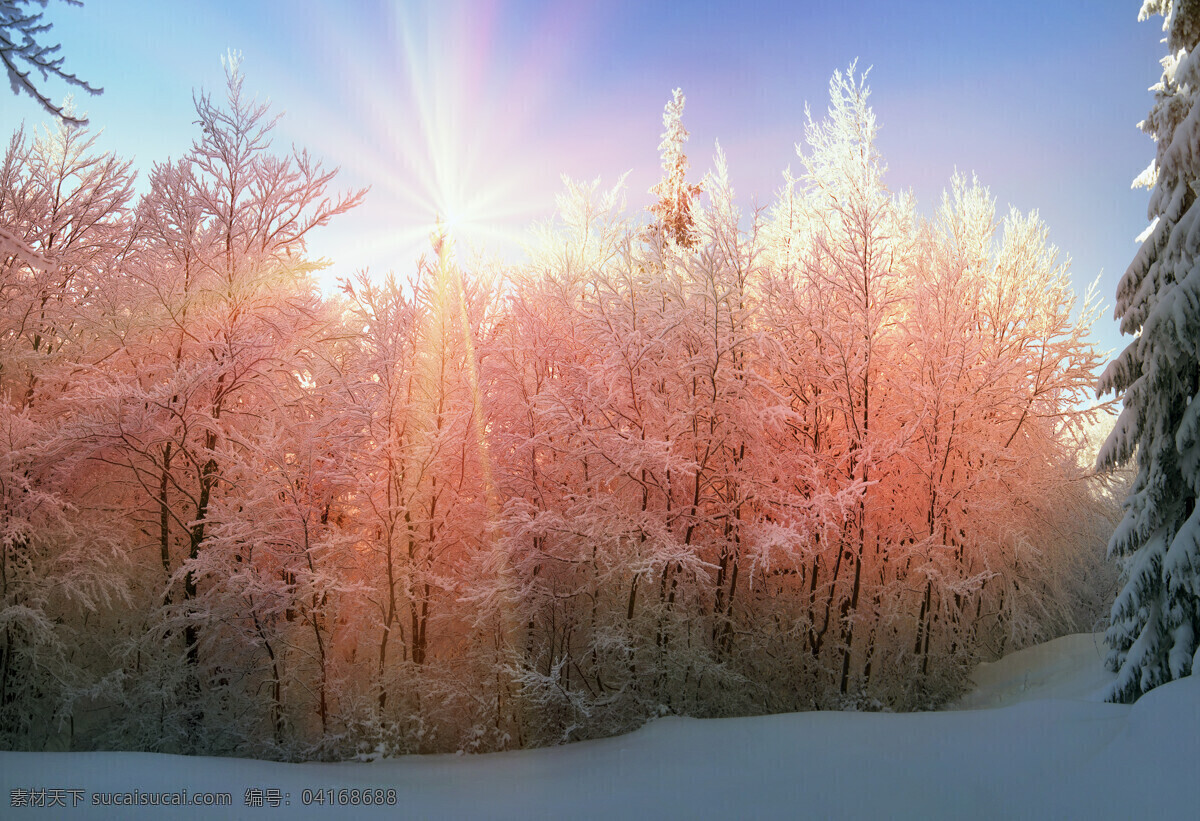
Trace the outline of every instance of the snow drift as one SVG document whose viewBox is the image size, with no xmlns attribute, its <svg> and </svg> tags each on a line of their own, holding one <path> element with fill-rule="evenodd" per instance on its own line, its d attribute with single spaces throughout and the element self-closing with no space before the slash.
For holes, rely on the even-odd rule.
<svg viewBox="0 0 1200 821">
<path fill-rule="evenodd" d="M 807 713 L 720 720 L 662 718 L 629 735 L 556 748 L 474 756 L 421 756 L 361 763 L 298 764 L 131 753 L 0 753 L 0 774 L 6 817 L 48 817 L 45 809 L 9 807 L 15 789 L 82 789 L 80 806 L 59 812 L 73 819 L 110 817 L 114 808 L 90 805 L 99 792 L 214 791 L 231 793 L 232 807 L 177 807 L 169 818 L 363 817 L 416 818 L 787 818 L 1163 818 L 1192 816 L 1200 804 L 1200 678 L 1193 676 L 1155 689 L 1130 707 L 1100 701 L 1112 677 L 1103 668 L 1100 636 L 1073 635 L 1013 654 L 976 672 L 977 689 L 946 712 L 912 714 Z M 349 807 L 303 804 L 304 790 L 395 788 L 395 807 Z M 247 807 L 246 790 L 281 790 L 280 807 Z M 124 807 L 124 818 L 162 818 L 162 807 Z"/>
</svg>

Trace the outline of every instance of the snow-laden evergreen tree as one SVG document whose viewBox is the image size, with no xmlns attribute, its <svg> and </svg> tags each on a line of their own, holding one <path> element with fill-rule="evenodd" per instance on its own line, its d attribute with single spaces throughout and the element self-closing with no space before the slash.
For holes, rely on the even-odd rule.
<svg viewBox="0 0 1200 821">
<path fill-rule="evenodd" d="M 650 190 L 660 198 L 650 209 L 657 219 L 654 229 L 663 233 L 684 248 L 693 248 L 697 241 L 691 209 L 692 201 L 700 194 L 701 186 L 687 182 L 685 178 L 689 163 L 683 147 L 689 136 L 681 121 L 685 98 L 680 88 L 673 90 L 673 99 L 665 107 L 663 117 L 664 130 L 659 147 L 662 157 L 663 179 Z"/>
<path fill-rule="evenodd" d="M 1156 160 L 1135 183 L 1153 187 L 1148 212 L 1151 220 L 1140 249 L 1118 286 L 1116 312 L 1122 332 L 1136 337 L 1101 375 L 1100 391 L 1123 393 L 1124 410 L 1098 457 L 1099 468 L 1112 468 L 1137 457 L 1137 474 L 1124 506 L 1124 516 L 1111 538 L 1108 552 L 1122 561 L 1123 586 L 1113 605 L 1107 637 L 1109 667 L 1119 674 L 1108 696 L 1111 701 L 1130 702 L 1157 685 L 1190 674 L 1200 628 L 1200 461 L 1200 402 L 1195 401 L 1200 375 L 1200 159 L 1196 146 L 1200 136 L 1200 4 L 1187 0 L 1145 0 L 1139 19 L 1163 14 L 1168 52 L 1153 107 L 1141 127 L 1157 141 Z"/>
</svg>

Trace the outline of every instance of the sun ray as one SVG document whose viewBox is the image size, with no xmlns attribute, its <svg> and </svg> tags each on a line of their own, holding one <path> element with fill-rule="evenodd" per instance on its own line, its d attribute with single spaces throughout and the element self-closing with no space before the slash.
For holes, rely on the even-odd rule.
<svg viewBox="0 0 1200 821">
<path fill-rule="evenodd" d="M 428 248 L 428 237 L 440 215 L 461 248 L 487 252 L 511 260 L 518 259 L 526 226 L 551 214 L 560 171 L 544 146 L 546 111 L 565 63 L 578 50 L 567 47 L 585 21 L 582 11 L 560 10 L 522 24 L 519 42 L 511 42 L 515 18 L 498 3 L 390 4 L 371 26 L 326 14 L 320 24 L 331 33 L 318 58 L 335 58 L 329 50 L 337 47 L 342 94 L 324 94 L 285 83 L 288 96 L 305 99 L 304 110 L 317 111 L 314 119 L 294 125 L 307 143 L 326 156 L 338 156 L 346 183 L 372 186 L 365 205 L 329 237 L 353 252 L 339 251 L 338 261 L 347 268 L 404 271 Z M 368 54 L 388 54 L 381 74 L 379 62 Z"/>
</svg>

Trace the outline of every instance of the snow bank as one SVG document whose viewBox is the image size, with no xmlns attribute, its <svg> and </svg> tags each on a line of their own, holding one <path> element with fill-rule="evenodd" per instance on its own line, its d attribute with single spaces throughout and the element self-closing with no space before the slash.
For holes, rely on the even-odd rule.
<svg viewBox="0 0 1200 821">
<path fill-rule="evenodd" d="M 82 802 L 54 818 L 325 818 L 332 817 L 556 819 L 577 818 L 729 819 L 734 818 L 1072 818 L 1195 817 L 1200 803 L 1200 678 L 1193 677 L 1156 689 L 1131 707 L 1101 703 L 1097 698 L 1112 676 L 1101 669 L 1094 636 L 1070 636 L 980 667 L 977 690 L 952 711 L 920 714 L 809 713 L 726 720 L 661 719 L 627 736 L 550 749 L 468 757 L 430 756 L 366 763 L 290 764 L 135 753 L 0 753 L 0 784 L 5 818 L 52 818 L 48 810 L 10 808 L 13 789 L 82 789 Z M 165 815 L 159 807 L 107 808 L 89 804 L 96 792 L 183 790 L 230 792 L 233 804 L 230 808 L 186 807 Z M 395 788 L 396 806 L 385 808 L 303 806 L 304 790 Z M 279 808 L 245 806 L 246 790 L 280 790 Z"/>
<path fill-rule="evenodd" d="M 1013 653 L 996 662 L 980 664 L 972 674 L 975 689 L 953 705 L 950 709 L 976 709 L 1005 707 L 1024 701 L 1044 699 L 1062 699 L 1102 702 L 1114 676 L 1104 668 L 1103 663 L 1107 650 L 1102 633 L 1070 635 Z"/>
</svg>

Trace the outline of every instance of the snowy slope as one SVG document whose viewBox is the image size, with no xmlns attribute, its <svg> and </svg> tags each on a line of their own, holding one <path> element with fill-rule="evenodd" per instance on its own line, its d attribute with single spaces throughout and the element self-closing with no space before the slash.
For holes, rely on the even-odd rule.
<svg viewBox="0 0 1200 821">
<path fill-rule="evenodd" d="M 976 709 L 1004 707 L 1024 701 L 1044 699 L 1061 699 L 1103 702 L 1106 691 L 1114 676 L 1102 667 L 1106 649 L 1102 633 L 1070 635 L 1013 653 L 996 662 L 980 664 L 971 676 L 976 688 L 953 705 L 950 709 Z"/>
<path fill-rule="evenodd" d="M 726 720 L 661 719 L 627 736 L 551 749 L 468 757 L 432 756 L 364 763 L 298 765 L 132 753 L 0 754 L 1 816 L 8 818 L 298 818 L 361 817 L 416 818 L 676 818 L 683 819 L 784 818 L 1165 818 L 1200 817 L 1200 676 L 1158 688 L 1130 707 L 1099 702 L 1099 692 L 1112 676 L 1103 672 L 1093 636 L 1070 636 L 980 668 L 977 691 L 949 712 L 917 714 L 810 713 Z M 86 806 L 94 791 L 176 790 L 232 792 L 231 809 L 182 808 L 165 817 L 161 808 L 106 808 Z M 395 809 L 301 807 L 303 789 L 378 787 L 397 789 Z M 82 788 L 84 804 L 73 810 L 17 809 L 10 807 L 11 789 Z M 278 809 L 243 806 L 247 788 L 278 788 L 291 803 Z"/>
</svg>

